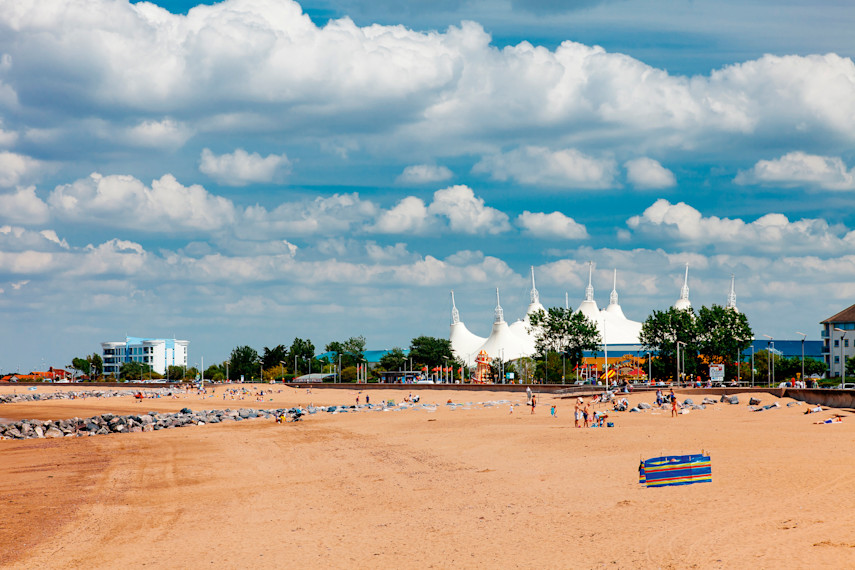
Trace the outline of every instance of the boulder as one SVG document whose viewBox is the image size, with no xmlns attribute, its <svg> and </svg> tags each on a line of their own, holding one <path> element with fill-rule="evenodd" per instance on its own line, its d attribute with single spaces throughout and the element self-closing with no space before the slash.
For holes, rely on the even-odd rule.
<svg viewBox="0 0 855 570">
<path fill-rule="evenodd" d="M 652 407 L 651 405 L 645 402 L 642 402 L 638 404 L 638 407 L 642 409 L 651 409 Z"/>
<path fill-rule="evenodd" d="M 45 438 L 60 438 L 65 436 L 62 431 L 55 427 L 50 427 L 45 433 Z"/>
<path fill-rule="evenodd" d="M 728 401 L 729 404 L 734 404 L 732 405 L 739 404 L 739 401 L 738 396 L 734 395 L 733 396 L 729 396 Z"/>
<path fill-rule="evenodd" d="M 693 400 L 690 398 L 688 398 L 684 400 L 683 405 L 688 406 L 693 406 L 694 404 Z"/>
<path fill-rule="evenodd" d="M 755 406 L 760 405 L 761 401 L 757 398 L 753 398 L 753 397 L 749 399 L 749 405 L 751 406 Z"/>
</svg>

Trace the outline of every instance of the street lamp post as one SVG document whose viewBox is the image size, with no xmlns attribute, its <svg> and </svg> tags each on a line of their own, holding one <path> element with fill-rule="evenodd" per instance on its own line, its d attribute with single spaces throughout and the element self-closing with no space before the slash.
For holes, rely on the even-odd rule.
<svg viewBox="0 0 855 570">
<path fill-rule="evenodd" d="M 447 369 L 447 365 L 448 357 L 446 356 L 442 356 L 444 363 L 442 373 L 442 379 L 443 383 L 447 383 L 447 377 L 446 373 Z"/>
<path fill-rule="evenodd" d="M 773 378 L 772 373 L 772 349 L 774 346 L 773 337 L 764 334 L 764 336 L 770 339 L 769 343 L 767 346 L 767 375 L 769 387 L 772 387 Z"/>
<path fill-rule="evenodd" d="M 676 380 L 679 385 L 681 378 L 680 355 L 680 345 L 686 346 L 686 343 L 682 341 L 677 341 L 677 373 Z M 685 352 L 684 350 L 683 361 L 683 367 L 685 364 Z"/>
<path fill-rule="evenodd" d="M 754 360 L 755 352 L 755 348 L 753 342 L 751 347 L 752 351 L 751 360 L 751 384 L 753 388 L 755 384 L 755 375 L 754 377 L 755 371 L 755 358 Z"/>
<path fill-rule="evenodd" d="M 806 334 L 801 332 L 797 332 L 797 334 L 802 335 L 801 344 L 802 355 L 801 360 L 801 381 L 805 382 L 805 371 L 804 366 L 805 358 L 804 353 Z"/>
<path fill-rule="evenodd" d="M 651 354 L 648 350 L 646 353 L 647 354 L 648 364 L 648 383 L 652 383 L 652 361 Z"/>
</svg>

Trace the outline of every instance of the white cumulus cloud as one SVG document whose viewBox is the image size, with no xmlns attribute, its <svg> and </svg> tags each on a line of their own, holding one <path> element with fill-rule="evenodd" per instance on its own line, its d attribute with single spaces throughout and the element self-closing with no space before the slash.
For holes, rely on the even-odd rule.
<svg viewBox="0 0 855 570">
<path fill-rule="evenodd" d="M 41 162 L 28 156 L 6 151 L 0 152 L 0 187 L 10 187 L 18 185 L 25 180 L 34 176 L 43 166 Z"/>
<path fill-rule="evenodd" d="M 855 167 L 849 170 L 841 158 L 813 155 L 798 151 L 794 151 L 772 160 L 759 160 L 750 170 L 740 172 L 733 181 L 740 185 L 755 184 L 774 185 L 786 187 L 805 186 L 827 190 L 855 190 Z"/>
<path fill-rule="evenodd" d="M 373 232 L 390 234 L 421 233 L 430 225 L 430 217 L 428 209 L 423 200 L 413 196 L 408 196 L 401 200 L 393 207 L 380 213 L 374 225 L 368 229 Z"/>
<path fill-rule="evenodd" d="M 202 151 L 199 170 L 220 183 L 231 186 L 242 186 L 252 183 L 265 183 L 277 180 L 284 175 L 290 173 L 291 163 L 285 154 L 277 155 L 273 154 L 263 157 L 257 153 L 248 153 L 244 150 L 239 148 L 232 153 L 216 155 L 209 149 L 206 148 Z"/>
<path fill-rule="evenodd" d="M 674 204 L 660 198 L 640 215 L 631 217 L 626 223 L 632 230 L 697 247 L 709 246 L 718 249 L 775 251 L 780 252 L 808 252 L 851 250 L 855 245 L 855 232 L 839 226 L 832 226 L 824 219 L 805 219 L 790 221 L 785 215 L 778 213 L 767 214 L 751 222 L 736 218 L 722 218 L 715 216 L 705 216 L 698 210 L 682 202 Z"/>
<path fill-rule="evenodd" d="M 635 187 L 641 189 L 658 189 L 672 187 L 676 185 L 676 180 L 674 174 L 669 170 L 665 168 L 656 160 L 646 157 L 641 157 L 627 161 L 624 165 L 627 171 L 627 181 Z"/>
<path fill-rule="evenodd" d="M 578 223 L 572 218 L 560 212 L 544 213 L 534 213 L 525 211 L 517 217 L 516 224 L 531 235 L 540 238 L 551 238 L 576 240 L 588 238 L 588 234 L 584 225 Z"/>
<path fill-rule="evenodd" d="M 172 147 L 176 148 L 182 146 L 193 133 L 186 125 L 169 118 L 160 121 L 150 120 L 143 121 L 125 131 L 125 139 L 128 144 L 136 146 L 153 147 Z"/>
<path fill-rule="evenodd" d="M 444 166 L 425 164 L 407 166 L 402 173 L 396 180 L 398 183 L 407 184 L 423 184 L 437 182 L 441 182 L 450 179 L 453 175 L 450 169 Z"/>
<path fill-rule="evenodd" d="M 38 197 L 35 192 L 35 187 L 20 187 L 11 193 L 0 193 L 0 220 L 28 225 L 44 224 L 49 219 L 49 210 L 47 204 Z"/>
<path fill-rule="evenodd" d="M 472 189 L 464 185 L 456 185 L 434 192 L 433 201 L 428 209 L 430 213 L 447 217 L 451 231 L 469 234 L 496 234 L 504 232 L 510 229 L 508 215 L 496 209 L 486 206 L 484 200 L 475 196 Z"/>
<path fill-rule="evenodd" d="M 610 188 L 615 185 L 616 165 L 614 159 L 600 159 L 586 155 L 575 149 L 565 149 L 553 151 L 545 147 L 535 146 L 525 146 L 508 152 L 485 157 L 473 167 L 473 172 L 489 174 L 493 179 L 504 181 L 510 179 L 526 185 L 539 185 L 577 189 L 599 189 Z"/>
<path fill-rule="evenodd" d="M 78 180 L 70 184 L 58 186 L 51 192 L 48 202 L 53 212 L 63 219 L 78 221 L 96 221 L 102 225 L 126 227 L 150 231 L 160 230 L 180 232 L 190 230 L 212 231 L 233 224 L 236 218 L 236 212 L 232 202 L 225 198 L 212 195 L 200 185 L 183 186 L 172 175 L 166 174 L 148 186 L 132 176 L 124 175 L 105 176 L 94 172 L 87 178 Z"/>
</svg>

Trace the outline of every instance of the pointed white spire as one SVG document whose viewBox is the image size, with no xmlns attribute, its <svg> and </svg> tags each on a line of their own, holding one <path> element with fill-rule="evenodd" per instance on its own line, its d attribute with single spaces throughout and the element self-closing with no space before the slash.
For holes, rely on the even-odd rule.
<svg viewBox="0 0 855 570">
<path fill-rule="evenodd" d="M 592 284 L 592 272 L 594 264 L 594 261 L 589 261 L 589 282 L 586 288 L 586 296 L 585 301 L 594 301 L 594 290 Z"/>
<path fill-rule="evenodd" d="M 565 293 L 565 309 L 568 310 L 569 310 L 569 295 L 566 291 Z"/>
<path fill-rule="evenodd" d="M 686 268 L 685 272 L 684 283 L 681 288 L 680 297 L 675 303 L 673 307 L 679 310 L 691 310 L 691 304 L 689 300 L 688 273 L 689 265 L 690 264 L 686 263 Z"/>
<path fill-rule="evenodd" d="M 613 284 L 613 289 L 610 295 L 610 305 L 618 305 L 618 294 L 616 290 L 616 268 L 614 269 Z"/>
<path fill-rule="evenodd" d="M 530 298 L 531 304 L 535 304 L 539 303 L 539 292 L 537 291 L 535 283 L 534 268 L 535 267 L 531 266 L 531 278 L 532 286 L 530 294 Z"/>
<path fill-rule="evenodd" d="M 500 323 L 504 322 L 503 310 L 500 304 L 499 290 L 497 287 L 496 291 L 497 297 L 497 305 L 495 311 L 495 323 Z"/>
<path fill-rule="evenodd" d="M 738 312 L 736 304 L 735 281 L 735 275 L 731 273 L 731 288 L 727 298 L 726 308 L 731 309 Z"/>
<path fill-rule="evenodd" d="M 458 309 L 456 307 L 454 296 L 454 292 L 455 291 L 451 290 L 452 310 L 452 324 L 457 324 L 460 322 Z"/>
</svg>

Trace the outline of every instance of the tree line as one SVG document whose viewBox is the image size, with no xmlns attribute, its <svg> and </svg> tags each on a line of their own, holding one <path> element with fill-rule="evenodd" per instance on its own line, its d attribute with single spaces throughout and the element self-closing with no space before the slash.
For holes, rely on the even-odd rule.
<svg viewBox="0 0 855 570">
<path fill-rule="evenodd" d="M 247 345 L 236 346 L 231 352 L 228 359 L 204 368 L 204 379 L 214 381 L 255 381 L 290 380 L 297 376 L 312 373 L 337 373 L 344 382 L 355 381 L 357 377 L 357 366 L 365 362 L 366 338 L 360 335 L 340 341 L 332 341 L 326 344 L 322 358 L 315 358 L 315 347 L 311 340 L 296 337 L 289 346 L 281 344 L 272 347 L 264 346 L 260 352 Z M 453 357 L 450 340 L 426 336 L 420 336 L 412 339 L 408 354 L 400 347 L 395 347 L 382 356 L 377 364 L 370 369 L 370 375 L 376 378 L 381 371 L 432 369 L 440 365 L 463 365 Z M 194 380 L 202 377 L 202 371 L 195 367 L 169 366 L 163 375 L 154 372 L 149 364 L 135 362 L 123 362 L 115 379 L 136 380 L 153 379 L 176 380 Z M 100 355 L 93 354 L 83 358 L 73 358 L 71 367 L 93 378 L 103 378 L 103 363 Z"/>
</svg>

